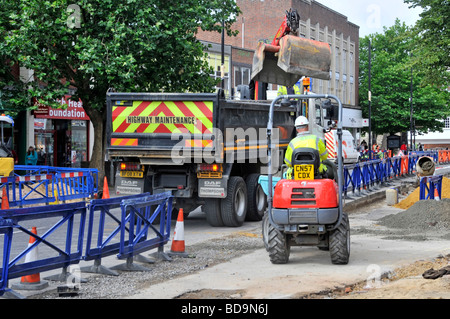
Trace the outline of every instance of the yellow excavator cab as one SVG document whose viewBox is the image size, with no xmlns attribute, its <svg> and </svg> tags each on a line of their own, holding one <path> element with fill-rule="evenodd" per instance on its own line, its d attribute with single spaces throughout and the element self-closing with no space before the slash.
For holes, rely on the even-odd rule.
<svg viewBox="0 0 450 319">
<path fill-rule="evenodd" d="M 0 159 L 0 176 L 6 177 L 11 175 L 11 174 L 14 170 L 14 159 L 11 157 L 3 157 L 1 158 Z"/>
</svg>

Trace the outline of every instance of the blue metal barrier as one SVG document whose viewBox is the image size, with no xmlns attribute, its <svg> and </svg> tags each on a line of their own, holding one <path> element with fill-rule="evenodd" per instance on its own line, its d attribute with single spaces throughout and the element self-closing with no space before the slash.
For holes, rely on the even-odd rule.
<svg viewBox="0 0 450 319">
<path fill-rule="evenodd" d="M 8 177 L 2 177 L 0 180 L 0 189 L 6 187 L 9 203 L 11 207 L 46 203 L 47 204 L 74 199 L 91 198 L 98 192 L 98 170 L 86 168 L 66 168 L 45 166 L 15 165 L 14 172 L 14 176 Z"/>
<path fill-rule="evenodd" d="M 138 198 L 123 200 L 121 206 L 122 212 L 121 216 L 120 235 L 120 243 L 119 252 L 117 256 L 120 259 L 127 259 L 127 264 L 122 269 L 129 270 L 132 263 L 133 256 L 147 250 L 157 248 L 159 254 L 164 255 L 163 246 L 170 240 L 170 226 L 172 206 L 172 195 L 170 191 L 164 193 Z M 159 230 L 152 225 L 153 221 L 159 216 L 160 220 L 160 225 Z M 147 238 L 150 229 L 156 236 L 152 238 Z M 152 207 L 157 206 L 153 211 Z M 128 233 L 128 238 L 125 237 Z"/>
<path fill-rule="evenodd" d="M 85 256 L 82 258 L 86 261 L 94 260 L 94 265 L 89 267 L 84 267 L 80 270 L 86 272 L 107 274 L 110 275 L 118 275 L 117 273 L 101 265 L 101 258 L 117 254 L 118 254 L 120 242 L 112 243 L 111 242 L 120 231 L 121 219 L 121 209 L 119 213 L 120 217 L 119 218 L 113 214 L 112 210 L 120 208 L 123 200 L 145 197 L 151 194 L 148 193 L 105 199 L 92 200 L 89 205 L 89 220 L 87 230 L 86 247 Z M 105 225 L 107 216 L 118 226 L 110 232 L 105 239 Z M 97 230 L 97 240 L 96 247 L 92 247 L 92 243 L 94 234 L 94 225 Z"/>
<path fill-rule="evenodd" d="M 416 164 L 419 158 L 423 156 L 428 156 L 433 158 L 436 163 L 438 163 L 439 157 L 439 153 L 434 151 L 427 151 L 423 152 L 412 152 L 407 156 L 400 156 L 388 157 L 384 159 L 369 160 L 349 165 L 345 165 L 343 168 L 343 184 L 342 182 L 343 193 L 346 198 L 350 198 L 352 192 L 352 196 L 361 196 L 363 191 L 369 192 L 387 183 L 392 179 L 403 177 L 414 174 Z M 264 179 L 260 179 L 259 183 L 265 187 L 267 183 Z"/>
<path fill-rule="evenodd" d="M 5 234 L 5 243 L 3 249 L 3 262 L 1 271 L 2 275 L 0 290 L 0 295 L 3 295 L 5 291 L 8 291 L 7 282 L 10 279 L 56 269 L 78 263 L 82 258 L 82 247 L 86 214 L 86 207 L 84 202 L 68 204 L 27 208 L 13 209 L 0 211 L 0 233 Z M 35 242 L 19 253 L 11 259 L 11 249 L 13 242 L 13 229 L 18 230 L 25 234 L 35 238 Z M 34 234 L 20 223 L 32 220 L 41 219 L 46 219 L 48 221 L 56 216 L 61 218 L 41 236 Z M 31 250 L 35 249 L 39 245 L 44 245 L 49 248 L 56 256 L 42 258 L 34 261 L 19 263 Z M 52 243 L 49 237 L 51 235 L 67 223 L 65 248 L 59 248 L 57 243 Z M 77 242 L 74 252 L 72 245 L 75 225 L 74 218 L 76 215 L 80 216 Z"/>
<path fill-rule="evenodd" d="M 126 268 L 116 267 L 125 270 L 149 270 L 132 265 L 132 258 L 145 251 L 156 248 L 161 257 L 171 259 L 164 256 L 163 247 L 170 239 L 171 215 L 173 198 L 170 192 L 153 195 L 143 194 L 118 198 L 94 200 L 90 203 L 89 226 L 87 230 L 88 243 L 85 255 L 83 255 L 83 243 L 85 232 L 87 209 L 86 202 L 4 210 L 0 211 L 0 233 L 4 238 L 2 257 L 2 264 L 0 270 L 0 296 L 13 290 L 8 289 L 8 280 L 41 272 L 63 268 L 63 274 L 51 280 L 62 280 L 66 274 L 64 270 L 72 264 L 77 264 L 82 260 L 96 260 L 108 255 L 117 254 L 118 259 L 127 259 Z M 105 215 L 113 216 L 109 210 L 120 207 L 119 217 L 113 217 L 119 226 L 103 241 Z M 40 236 L 32 233 L 25 224 L 44 218 L 48 226 L 44 234 Z M 20 263 L 28 253 L 39 246 L 44 246 L 48 251 L 36 260 Z M 94 223 L 94 218 L 99 211 L 99 229 L 97 247 L 93 249 L 89 248 L 93 237 Z M 12 249 L 14 242 L 19 240 L 19 246 L 25 242 L 24 235 L 32 236 L 37 240 L 25 249 Z M 50 236 L 59 230 L 64 232 L 65 242 L 56 242 L 58 236 Z M 118 234 L 119 243 L 111 243 L 111 239 Z M 159 227 L 152 224 L 159 217 Z M 13 235 L 13 230 L 20 233 Z M 16 255 L 11 257 L 12 250 Z M 68 227 L 62 230 L 64 224 Z M 73 231 L 78 227 L 78 232 Z"/>
<path fill-rule="evenodd" d="M 442 194 L 442 185 L 443 175 L 438 175 L 434 176 L 429 176 L 421 177 L 420 182 L 420 189 L 419 200 L 435 199 L 438 200 L 441 198 Z M 436 198 L 435 193 L 436 190 L 437 192 L 438 198 Z"/>
<path fill-rule="evenodd" d="M 13 224 L 12 220 L 0 217 L 0 234 L 3 234 L 4 238 L 3 248 L 2 265 L 0 276 L 0 296 L 2 296 L 8 287 L 8 273 L 9 267 L 8 267 L 11 250 L 12 239 L 13 233 Z"/>
</svg>

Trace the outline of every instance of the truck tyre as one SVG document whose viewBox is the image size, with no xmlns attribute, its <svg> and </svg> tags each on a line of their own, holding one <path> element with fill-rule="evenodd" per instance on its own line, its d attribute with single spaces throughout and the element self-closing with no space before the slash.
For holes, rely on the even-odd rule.
<svg viewBox="0 0 450 319">
<path fill-rule="evenodd" d="M 350 226 L 348 217 L 346 213 L 343 213 L 341 224 L 334 230 L 329 234 L 329 249 L 331 257 L 332 264 L 347 264 L 349 260 L 350 252 Z"/>
<path fill-rule="evenodd" d="M 247 190 L 245 182 L 243 178 L 239 176 L 231 176 L 228 182 L 227 191 L 227 197 L 221 200 L 221 215 L 225 226 L 232 227 L 237 227 L 242 225 L 244 221 L 246 216 L 247 206 Z"/>
<path fill-rule="evenodd" d="M 264 244 L 266 251 L 269 251 L 268 239 L 269 237 L 268 228 L 269 230 L 268 224 L 269 223 L 268 213 L 265 213 L 262 220 L 262 235 Z"/>
<path fill-rule="evenodd" d="M 221 214 L 221 199 L 219 198 L 207 198 L 203 207 L 205 214 L 206 212 L 206 216 L 207 222 L 211 225 L 209 226 L 218 227 L 224 226 L 224 225 Z"/>
<path fill-rule="evenodd" d="M 258 181 L 260 174 L 251 174 L 246 178 L 247 194 L 247 211 L 246 220 L 251 221 L 261 221 L 264 215 L 265 211 L 267 207 L 267 197 Z"/>
<path fill-rule="evenodd" d="M 290 246 L 288 240 L 287 235 L 276 228 L 271 224 L 268 218 L 265 218 L 263 233 L 263 238 L 265 234 L 269 237 L 265 240 L 266 250 L 268 250 L 269 254 L 270 261 L 274 264 L 285 264 L 289 261 L 290 251 Z"/>
</svg>

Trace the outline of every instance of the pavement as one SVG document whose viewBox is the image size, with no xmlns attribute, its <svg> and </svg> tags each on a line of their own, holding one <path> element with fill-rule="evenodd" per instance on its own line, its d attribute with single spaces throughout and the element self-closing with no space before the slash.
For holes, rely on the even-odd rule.
<svg viewBox="0 0 450 319">
<path fill-rule="evenodd" d="M 238 291 L 242 298 L 251 299 L 268 299 L 293 298 L 311 293 L 371 280 L 396 268 L 410 264 L 418 260 L 429 259 L 442 255 L 450 254 L 450 242 L 445 240 L 411 241 L 383 239 L 372 235 L 362 234 L 351 235 L 351 251 L 350 260 L 347 265 L 331 265 L 329 254 L 314 247 L 292 247 L 289 263 L 282 265 L 273 265 L 269 260 L 267 252 L 263 249 L 259 249 L 249 254 L 233 259 L 229 262 L 209 267 L 199 272 L 151 286 L 130 297 L 132 299 L 171 299 L 190 292 L 206 290 L 223 290 L 231 292 Z M 413 186 L 416 176 L 410 176 L 391 180 L 387 185 L 371 192 L 367 195 L 346 200 L 344 210 L 349 211 L 350 227 L 364 225 L 367 221 L 366 217 L 371 211 L 364 212 L 364 208 L 377 201 L 383 201 L 386 196 L 386 191 L 391 188 L 403 191 Z M 386 204 L 376 207 L 376 213 L 389 214 L 400 210 Z M 450 167 L 437 167 L 435 175 L 450 175 Z M 355 209 L 358 213 L 352 214 Z"/>
<path fill-rule="evenodd" d="M 284 265 L 273 265 L 269 260 L 268 253 L 263 249 L 258 249 L 253 252 L 220 264 L 206 268 L 193 274 L 173 279 L 141 289 L 129 298 L 134 299 L 171 299 L 193 291 L 212 290 L 239 291 L 243 299 L 266 299 L 293 298 L 303 295 L 344 286 L 367 280 L 374 274 L 386 273 L 398 267 L 410 264 L 418 260 L 434 258 L 437 256 L 450 254 L 450 242 L 443 240 L 417 242 L 382 239 L 372 235 L 356 233 L 351 235 L 351 252 L 349 265 L 331 265 L 329 253 L 313 247 L 292 247 L 289 263 Z M 390 180 L 389 183 L 378 189 L 374 189 L 362 196 L 353 196 L 345 201 L 344 209 L 349 215 L 351 227 L 365 226 L 368 222 L 367 216 L 395 213 L 400 210 L 385 204 L 386 190 L 394 188 L 401 192 L 414 188 L 415 176 L 410 176 Z M 215 228 L 206 232 L 200 228 L 189 228 L 189 232 L 185 232 L 186 243 L 190 245 L 227 235 L 231 232 L 255 231 L 260 229 L 260 223 L 246 223 L 240 228 Z M 111 257 L 103 260 L 103 266 L 110 267 L 124 262 Z M 436 175 L 450 176 L 450 165 L 436 168 Z M 371 205 L 375 203 L 380 203 L 374 211 Z M 24 297 L 39 292 L 25 292 Z"/>
</svg>

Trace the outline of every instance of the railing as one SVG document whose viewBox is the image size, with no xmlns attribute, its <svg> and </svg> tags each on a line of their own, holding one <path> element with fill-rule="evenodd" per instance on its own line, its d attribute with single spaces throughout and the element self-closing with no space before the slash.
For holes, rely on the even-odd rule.
<svg viewBox="0 0 450 319">
<path fill-rule="evenodd" d="M 68 204 L 41 206 L 26 208 L 9 209 L 0 211 L 0 233 L 4 238 L 2 257 L 2 264 L 0 270 L 0 297 L 6 293 L 10 298 L 18 295 L 7 286 L 10 279 L 31 275 L 41 272 L 62 268 L 64 275 L 69 265 L 77 264 L 82 260 L 99 260 L 103 257 L 116 254 L 119 259 L 126 259 L 128 270 L 142 270 L 132 266 L 132 261 L 134 257 L 145 251 L 157 248 L 160 255 L 164 254 L 163 248 L 170 238 L 172 199 L 171 192 L 154 195 L 131 196 L 109 199 L 92 200 L 88 205 L 84 202 Z M 105 228 L 105 214 L 111 214 L 112 208 L 117 208 L 119 217 L 114 217 L 117 227 L 111 233 L 106 240 L 100 239 Z M 30 222 L 36 222 L 45 218 L 46 230 L 43 235 L 38 235 L 28 230 Z M 28 253 L 39 246 L 47 249 L 44 254 L 40 253 L 36 260 L 27 261 L 25 257 Z M 99 228 L 97 246 L 91 249 L 92 238 L 95 234 L 94 220 L 98 220 Z M 23 243 L 29 241 L 25 236 L 30 236 L 36 239 L 34 243 L 22 250 Z M 83 254 L 84 237 L 88 237 L 88 244 Z M 89 226 L 86 232 L 85 227 L 88 209 Z M 112 244 L 111 239 L 116 235 L 118 243 Z M 152 225 L 159 216 L 159 227 Z"/>
<path fill-rule="evenodd" d="M 431 199 L 440 200 L 440 199 L 442 195 L 442 184 L 443 176 L 441 175 L 437 175 L 435 176 L 429 176 L 421 177 L 420 182 L 420 189 L 419 198 L 420 200 L 424 200 Z"/>
<path fill-rule="evenodd" d="M 388 158 L 365 161 L 349 165 L 344 165 L 343 170 L 343 177 L 342 192 L 346 198 L 358 197 L 363 196 L 368 192 L 376 190 L 390 182 L 391 180 L 413 175 L 415 172 L 415 167 L 418 159 L 423 156 L 427 156 L 432 157 L 435 162 L 439 164 L 450 163 L 450 151 L 442 150 L 443 151 L 423 152 L 413 152 L 406 156 L 386 157 Z M 265 193 L 268 193 L 267 186 L 268 188 L 266 176 L 261 176 L 259 182 L 262 186 Z M 279 178 L 273 178 L 273 186 L 274 187 Z"/>
<path fill-rule="evenodd" d="M 60 201 L 64 202 L 67 200 L 87 198 L 93 198 L 98 191 L 98 170 L 85 168 L 67 168 L 44 166 L 16 165 L 14 168 L 14 176 L 0 178 L 0 190 L 5 187 L 10 207 L 22 207 L 28 205 L 57 203 Z"/>
</svg>

